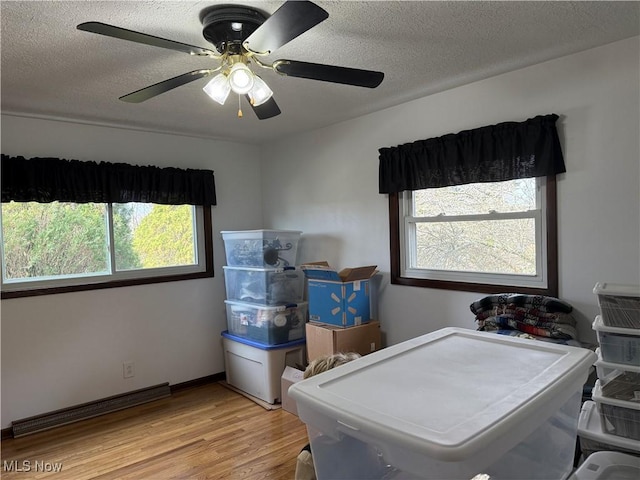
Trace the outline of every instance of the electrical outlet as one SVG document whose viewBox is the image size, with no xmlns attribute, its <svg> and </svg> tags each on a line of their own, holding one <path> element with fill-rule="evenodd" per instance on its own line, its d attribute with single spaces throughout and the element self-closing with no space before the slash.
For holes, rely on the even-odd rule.
<svg viewBox="0 0 640 480">
<path fill-rule="evenodd" d="M 125 361 L 127 362 L 123 362 L 123 378 L 129 378 L 134 377 L 135 373 L 134 366 L 134 362 L 132 361 Z"/>
</svg>

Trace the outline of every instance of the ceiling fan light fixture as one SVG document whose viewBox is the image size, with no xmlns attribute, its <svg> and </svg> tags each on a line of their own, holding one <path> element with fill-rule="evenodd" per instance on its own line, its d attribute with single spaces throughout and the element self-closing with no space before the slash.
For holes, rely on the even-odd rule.
<svg viewBox="0 0 640 480">
<path fill-rule="evenodd" d="M 258 119 L 263 120 L 278 116 L 281 112 L 270 88 L 249 68 L 251 64 L 274 71 L 280 75 L 376 89 L 385 76 L 383 72 L 298 61 L 281 59 L 269 64 L 260 60 L 260 56 L 269 54 L 288 43 L 328 18 L 329 13 L 309 0 L 302 1 L 284 0 L 283 4 L 270 16 L 257 9 L 240 5 L 214 5 L 201 11 L 200 20 L 203 26 L 203 37 L 214 46 L 215 50 L 195 46 L 95 21 L 85 22 L 76 26 L 79 30 L 146 45 L 168 49 L 196 56 L 211 58 L 219 62 L 215 68 L 203 68 L 170 78 L 122 96 L 120 100 L 131 103 L 139 103 L 196 80 L 210 77 L 217 73 L 203 89 L 215 102 L 224 105 L 231 91 L 238 95 L 238 102 L 244 96 L 249 100 Z"/>
<path fill-rule="evenodd" d="M 231 86 L 229 80 L 225 74 L 221 73 L 214 77 L 211 81 L 207 83 L 203 89 L 208 96 L 218 103 L 223 106 L 231 90 Z"/>
<path fill-rule="evenodd" d="M 271 98 L 273 94 L 273 92 L 265 82 L 261 78 L 254 74 L 254 83 L 252 89 L 248 93 L 251 100 L 251 104 L 255 107 L 263 104 Z"/>
<path fill-rule="evenodd" d="M 233 64 L 229 72 L 228 78 L 231 89 L 236 93 L 241 95 L 246 94 L 253 88 L 254 82 L 254 75 L 253 73 L 246 64 L 240 62 Z"/>
</svg>

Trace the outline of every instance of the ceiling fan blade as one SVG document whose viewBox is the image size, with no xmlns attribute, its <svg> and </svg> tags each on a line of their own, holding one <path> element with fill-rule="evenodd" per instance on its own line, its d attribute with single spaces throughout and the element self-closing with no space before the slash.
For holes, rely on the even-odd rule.
<svg viewBox="0 0 640 480">
<path fill-rule="evenodd" d="M 280 109 L 272 96 L 271 98 L 264 103 L 258 106 L 250 105 L 258 118 L 258 119 L 263 120 L 277 116 L 281 113 Z M 250 98 L 247 94 L 246 97 L 250 104 Z"/>
<path fill-rule="evenodd" d="M 274 51 L 326 19 L 329 15 L 325 10 L 313 3 L 306 1 L 287 1 L 256 30 L 247 38 L 243 44 L 247 49 L 255 53 L 262 53 L 267 54 Z"/>
<path fill-rule="evenodd" d="M 120 100 L 131 103 L 140 103 L 156 96 L 183 85 L 196 80 L 213 74 L 219 70 L 217 69 L 205 69 L 190 72 L 171 78 L 120 97 Z"/>
<path fill-rule="evenodd" d="M 215 51 L 170 40 L 102 23 L 98 22 L 88 22 L 77 25 L 77 29 L 89 32 L 148 45 L 183 52 L 192 55 L 220 57 L 220 55 Z"/>
<path fill-rule="evenodd" d="M 343 67 L 312 63 L 288 60 L 278 60 L 273 64 L 273 68 L 279 73 L 289 76 L 357 86 L 372 88 L 377 87 L 382 81 L 384 77 L 384 73 L 380 72 Z"/>
</svg>

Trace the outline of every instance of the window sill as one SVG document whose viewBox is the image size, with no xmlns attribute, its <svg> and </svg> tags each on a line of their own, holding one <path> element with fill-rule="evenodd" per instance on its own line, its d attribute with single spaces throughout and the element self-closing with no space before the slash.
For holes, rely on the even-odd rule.
<svg viewBox="0 0 640 480">
<path fill-rule="evenodd" d="M 140 278 L 110 281 L 91 284 L 75 285 L 11 291 L 2 291 L 0 296 L 2 300 L 7 299 L 56 294 L 112 288 L 161 283 L 196 279 L 214 277 L 213 269 L 212 267 L 202 272 L 146 278 Z"/>
</svg>

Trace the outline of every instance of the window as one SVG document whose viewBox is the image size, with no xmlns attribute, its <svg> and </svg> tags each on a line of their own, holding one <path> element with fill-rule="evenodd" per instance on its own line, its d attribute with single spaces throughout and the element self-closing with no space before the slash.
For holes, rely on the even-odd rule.
<svg viewBox="0 0 640 480">
<path fill-rule="evenodd" d="M 391 268 L 392 283 L 437 288 L 443 288 L 491 293 L 510 291 L 557 296 L 557 266 L 555 176 L 486 183 L 478 183 L 400 192 L 390 194 Z"/>
<path fill-rule="evenodd" d="M 2 298 L 7 298 L 207 277 L 213 276 L 211 206 L 216 204 L 214 171 L 204 169 L 181 169 L 173 167 L 139 166 L 120 163 L 85 161 L 37 157 L 29 159 L 1 154 L 2 194 L 0 213 L 0 242 Z"/>
<path fill-rule="evenodd" d="M 212 276 L 211 208 L 189 205 L 165 205 L 146 203 L 131 203 L 7 202 L 1 204 L 2 298 L 6 298 L 175 280 Z"/>
<path fill-rule="evenodd" d="M 379 192 L 389 196 L 391 282 L 397 284 L 490 293 L 516 292 L 537 295 L 557 296 L 558 284 L 557 253 L 556 175 L 566 172 L 556 121 L 560 118 L 556 113 L 533 117 L 522 122 L 509 121 L 427 139 L 379 149 Z"/>
</svg>

